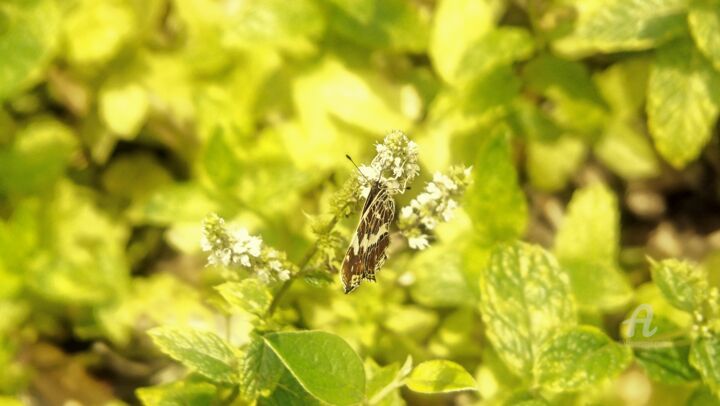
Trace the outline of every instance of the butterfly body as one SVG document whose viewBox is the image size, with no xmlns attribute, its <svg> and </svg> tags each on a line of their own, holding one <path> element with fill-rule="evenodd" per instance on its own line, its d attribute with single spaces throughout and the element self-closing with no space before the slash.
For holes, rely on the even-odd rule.
<svg viewBox="0 0 720 406">
<path fill-rule="evenodd" d="M 387 257 L 386 251 L 390 241 L 390 224 L 394 218 L 395 204 L 381 180 L 375 180 L 372 185 L 360 216 L 359 222 L 343 261 L 341 272 L 341 279 L 345 293 L 349 293 L 358 287 L 363 279 L 375 281 L 375 274 L 383 265 Z"/>
</svg>

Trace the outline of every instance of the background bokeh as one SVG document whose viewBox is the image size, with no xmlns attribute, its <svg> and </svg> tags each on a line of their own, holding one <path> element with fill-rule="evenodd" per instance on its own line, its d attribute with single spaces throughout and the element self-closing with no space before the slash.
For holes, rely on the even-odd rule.
<svg viewBox="0 0 720 406">
<path fill-rule="evenodd" d="M 421 177 L 397 202 L 404 206 L 433 174 L 455 165 L 473 166 L 475 184 L 453 220 L 439 227 L 434 245 L 420 252 L 398 247 L 374 284 L 367 283 L 349 297 L 342 294 L 337 278 L 323 270 L 291 286 L 278 316 L 286 327 L 326 330 L 342 336 L 365 359 L 379 364 L 440 358 L 456 361 L 477 378 L 479 392 L 426 396 L 402 388 L 387 404 L 491 404 L 521 386 L 487 342 L 478 306 L 478 275 L 493 243 L 521 238 L 554 250 L 565 267 L 582 267 L 590 256 L 602 257 L 604 269 L 574 286 L 584 320 L 620 340 L 619 324 L 636 303 L 662 302 L 650 278 L 646 258 L 685 257 L 704 265 L 713 286 L 720 286 L 720 150 L 715 132 L 720 100 L 720 1 L 664 0 L 0 0 L 0 395 L 0 403 L 59 404 L 71 399 L 89 405 L 138 401 L 135 390 L 181 378 L 186 372 L 159 352 L 145 333 L 151 327 L 172 324 L 212 329 L 240 346 L 247 341 L 248 320 L 226 317 L 212 307 L 212 286 L 222 281 L 200 250 L 201 222 L 211 212 L 245 227 L 297 263 L 314 243 L 313 222 L 331 211 L 333 197 L 354 173 L 344 154 L 366 164 L 375 156 L 375 143 L 391 130 L 404 130 L 419 146 Z M 697 376 L 683 381 L 659 378 L 636 363 L 613 381 L 563 400 L 567 404 L 683 405 L 700 384 Z M 576 241 L 572 231 L 556 235 L 575 189 L 585 193 L 571 228 L 588 230 L 590 241 Z M 347 240 L 357 218 L 353 215 L 335 228 Z M 575 246 L 599 246 L 593 254 Z"/>
</svg>

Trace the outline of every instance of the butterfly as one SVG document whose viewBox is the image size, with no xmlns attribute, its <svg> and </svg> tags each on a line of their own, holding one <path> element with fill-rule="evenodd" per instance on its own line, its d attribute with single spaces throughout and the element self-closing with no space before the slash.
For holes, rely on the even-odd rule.
<svg viewBox="0 0 720 406">
<path fill-rule="evenodd" d="M 375 274 L 383 265 L 387 257 L 386 251 L 390 241 L 390 226 L 395 214 L 395 203 L 382 180 L 379 178 L 373 181 L 361 213 L 360 219 L 344 258 L 341 271 L 341 280 L 346 294 L 351 292 L 358 287 L 363 279 L 375 281 Z"/>
</svg>

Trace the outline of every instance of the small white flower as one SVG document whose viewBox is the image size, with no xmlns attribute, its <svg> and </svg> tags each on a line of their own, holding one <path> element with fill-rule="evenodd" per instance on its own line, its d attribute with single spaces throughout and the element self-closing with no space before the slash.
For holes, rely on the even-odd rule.
<svg viewBox="0 0 720 406">
<path fill-rule="evenodd" d="M 422 250 L 428 247 L 429 243 L 426 235 L 422 234 L 421 235 L 414 237 L 410 237 L 408 240 L 408 245 L 413 249 Z"/>
<path fill-rule="evenodd" d="M 454 210 L 458 207 L 458 205 L 455 200 L 451 199 L 449 199 L 443 211 L 442 212 L 442 216 L 443 220 L 447 222 L 451 220 L 454 214 Z"/>
<path fill-rule="evenodd" d="M 429 230 L 434 230 L 437 225 L 437 220 L 433 217 L 427 216 L 429 217 L 424 217 L 421 219 L 421 223 Z"/>
<path fill-rule="evenodd" d="M 414 211 L 412 207 L 410 206 L 406 206 L 401 209 L 400 216 L 404 218 L 408 218 L 412 216 Z"/>
<path fill-rule="evenodd" d="M 282 270 L 277 273 L 278 279 L 282 281 L 286 281 L 290 279 L 290 274 L 289 270 Z"/>
<path fill-rule="evenodd" d="M 433 177 L 433 182 L 439 185 L 441 185 L 447 189 L 452 191 L 456 189 L 457 185 L 448 177 L 440 172 L 436 172 Z"/>
<path fill-rule="evenodd" d="M 437 200 L 441 198 L 443 195 L 443 191 L 433 182 L 431 182 L 427 184 L 426 189 L 426 194 L 428 194 L 428 200 Z"/>
<path fill-rule="evenodd" d="M 251 267 L 250 257 L 246 254 L 241 254 L 239 257 L 239 261 L 241 265 L 249 268 L 250 267 Z"/>
</svg>

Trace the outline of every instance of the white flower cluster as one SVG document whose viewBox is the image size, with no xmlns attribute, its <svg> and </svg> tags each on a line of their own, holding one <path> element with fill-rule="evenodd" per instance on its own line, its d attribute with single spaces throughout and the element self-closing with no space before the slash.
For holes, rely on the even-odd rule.
<svg viewBox="0 0 720 406">
<path fill-rule="evenodd" d="M 390 195 L 404 193 L 409 183 L 419 174 L 420 168 L 418 164 L 418 148 L 416 143 L 412 141 L 401 131 L 394 131 L 385 136 L 383 143 L 376 143 L 376 155 L 369 166 L 361 164 L 360 169 L 363 176 L 358 176 L 361 197 L 366 198 L 369 192 L 372 182 L 379 179 L 384 183 Z"/>
<path fill-rule="evenodd" d="M 290 279 L 291 270 L 284 253 L 263 245 L 261 237 L 250 235 L 245 228 L 235 229 L 227 227 L 223 219 L 215 214 L 211 214 L 203 222 L 203 232 L 201 240 L 201 247 L 203 251 L 208 252 L 208 265 L 222 266 L 231 269 L 243 268 L 256 274 L 259 279 L 265 283 L 270 283 L 277 280 L 284 281 Z"/>
<path fill-rule="evenodd" d="M 448 175 L 438 172 L 434 174 L 432 181 L 427 183 L 425 190 L 421 193 L 406 206 L 401 209 L 398 221 L 398 227 L 407 240 L 411 248 L 420 250 L 428 248 L 433 231 L 440 222 L 446 222 L 452 219 L 453 213 L 458 206 L 457 200 L 464 192 L 470 182 L 472 168 L 452 167 Z"/>
</svg>

